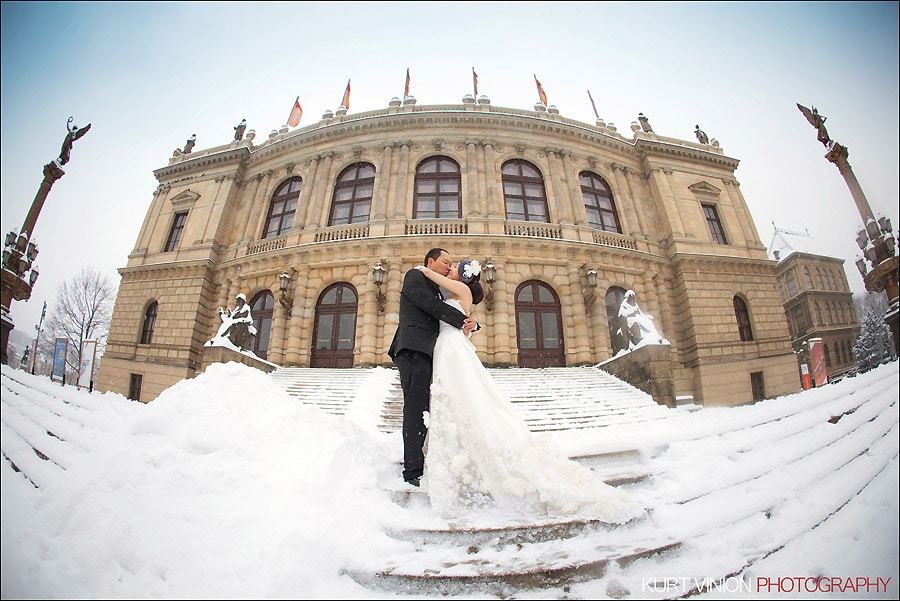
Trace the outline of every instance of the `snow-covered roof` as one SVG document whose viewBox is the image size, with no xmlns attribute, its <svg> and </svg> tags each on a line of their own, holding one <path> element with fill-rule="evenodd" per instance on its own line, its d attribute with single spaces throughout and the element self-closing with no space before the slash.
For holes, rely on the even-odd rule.
<svg viewBox="0 0 900 601">
<path fill-rule="evenodd" d="M 784 260 L 790 255 L 795 252 L 828 257 L 832 256 L 823 244 L 811 236 L 807 230 L 799 232 L 779 228 L 773 224 L 773 236 L 766 252 L 770 258 L 779 262 Z"/>
</svg>

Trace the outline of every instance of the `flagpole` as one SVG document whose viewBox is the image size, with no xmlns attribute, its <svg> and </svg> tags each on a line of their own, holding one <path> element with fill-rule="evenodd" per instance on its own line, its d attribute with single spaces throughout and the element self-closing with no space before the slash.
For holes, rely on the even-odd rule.
<svg viewBox="0 0 900 601">
<path fill-rule="evenodd" d="M 594 113 L 595 113 L 595 118 L 598 119 L 600 118 L 593 99 L 589 90 L 587 90 L 588 95 L 592 105 Z"/>
<path fill-rule="evenodd" d="M 289 117 L 287 121 L 286 120 L 286 124 L 289 124 L 292 116 L 294 112 L 296 106 L 299 101 L 299 95 L 298 95 L 295 100 L 295 104 L 293 105 L 291 110 L 289 113 Z"/>
</svg>

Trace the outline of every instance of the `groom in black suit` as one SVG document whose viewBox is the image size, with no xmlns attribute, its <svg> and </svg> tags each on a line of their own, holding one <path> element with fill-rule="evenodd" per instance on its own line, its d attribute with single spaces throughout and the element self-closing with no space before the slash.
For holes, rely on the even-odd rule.
<svg viewBox="0 0 900 601">
<path fill-rule="evenodd" d="M 404 467 L 403 473 L 404 481 L 417 487 L 424 470 L 424 445 L 427 432 L 422 413 L 429 410 L 432 373 L 432 354 L 439 332 L 439 322 L 443 321 L 468 333 L 477 327 L 475 321 L 444 302 L 439 286 L 431 281 L 420 270 L 413 268 L 406 273 L 401 291 L 398 327 L 388 353 L 398 368 L 404 397 L 403 417 Z M 448 251 L 441 248 L 432 248 L 425 256 L 425 266 L 446 277 L 453 267 Z"/>
</svg>

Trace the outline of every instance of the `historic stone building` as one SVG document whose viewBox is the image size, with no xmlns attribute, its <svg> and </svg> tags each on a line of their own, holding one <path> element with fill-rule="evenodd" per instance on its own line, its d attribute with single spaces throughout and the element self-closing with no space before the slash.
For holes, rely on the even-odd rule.
<svg viewBox="0 0 900 601">
<path fill-rule="evenodd" d="M 861 330 L 842 259 L 827 256 L 816 248 L 815 241 L 806 233 L 793 232 L 775 227 L 769 249 L 770 256 L 777 262 L 776 274 L 793 347 L 800 363 L 810 365 L 808 340 L 817 338 L 823 341 L 828 380 L 838 378 L 855 365 L 856 359 L 852 351 Z"/>
<path fill-rule="evenodd" d="M 487 366 L 529 367 L 598 364 L 622 349 L 614 321 L 622 296 L 630 289 L 670 343 L 675 394 L 708 405 L 734 405 L 799 390 L 796 363 L 776 281 L 775 262 L 768 257 L 734 175 L 739 161 L 725 155 L 715 140 L 705 143 L 663 137 L 634 122 L 627 136 L 599 120 L 594 126 L 564 118 L 554 106 L 522 110 L 493 107 L 487 97 L 466 96 L 459 105 L 416 106 L 415 99 L 392 100 L 386 109 L 354 114 L 327 111 L 319 122 L 292 131 L 285 125 L 259 144 L 252 129 L 245 138 L 204 150 L 179 151 L 155 175 L 159 183 L 122 276 L 98 386 L 147 402 L 176 381 L 194 376 L 210 358 L 206 343 L 219 327 L 218 307 L 232 306 L 238 292 L 247 295 L 258 330 L 254 345 L 257 355 L 276 365 L 320 367 L 391 366 L 387 351 L 398 321 L 399 292 L 405 271 L 422 262 L 429 247 L 443 246 L 455 257 L 481 260 L 487 298 L 474 312 L 483 329 L 472 338 Z"/>
</svg>

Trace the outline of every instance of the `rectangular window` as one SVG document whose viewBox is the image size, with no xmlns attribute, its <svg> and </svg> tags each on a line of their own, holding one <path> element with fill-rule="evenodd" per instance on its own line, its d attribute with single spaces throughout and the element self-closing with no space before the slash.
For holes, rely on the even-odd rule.
<svg viewBox="0 0 900 601">
<path fill-rule="evenodd" d="M 724 231 L 715 206 L 711 204 L 703 204 L 702 207 L 713 239 L 716 243 L 723 244 L 727 244 L 727 242 Z"/>
<path fill-rule="evenodd" d="M 142 375 L 132 373 L 130 376 L 130 381 L 128 398 L 131 400 L 140 401 L 141 390 L 142 386 Z"/>
<path fill-rule="evenodd" d="M 752 395 L 753 402 L 764 400 L 765 398 L 765 393 L 763 376 L 763 372 L 751 372 L 750 375 Z"/>
<path fill-rule="evenodd" d="M 164 252 L 171 252 L 177 249 L 182 235 L 188 213 L 187 211 L 175 213 L 169 234 L 164 250 Z"/>
</svg>

